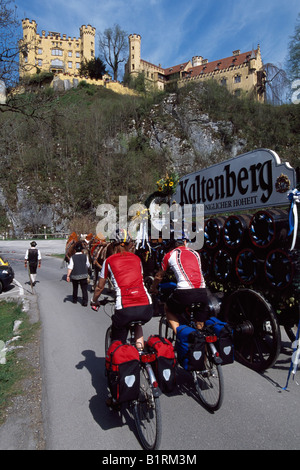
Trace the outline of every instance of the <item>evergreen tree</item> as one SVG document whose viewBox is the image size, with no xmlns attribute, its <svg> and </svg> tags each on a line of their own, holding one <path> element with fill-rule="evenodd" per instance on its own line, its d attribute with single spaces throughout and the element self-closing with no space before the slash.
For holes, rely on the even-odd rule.
<svg viewBox="0 0 300 470">
<path fill-rule="evenodd" d="M 107 73 L 105 66 L 105 65 L 100 58 L 94 58 L 89 61 L 85 61 L 81 63 L 80 71 L 80 75 L 83 76 L 88 76 L 92 79 L 102 79 L 103 75 Z"/>
</svg>

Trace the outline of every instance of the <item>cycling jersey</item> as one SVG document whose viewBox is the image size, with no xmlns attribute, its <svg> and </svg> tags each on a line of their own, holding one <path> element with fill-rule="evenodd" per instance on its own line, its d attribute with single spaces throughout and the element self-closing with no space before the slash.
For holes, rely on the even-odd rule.
<svg viewBox="0 0 300 470">
<path fill-rule="evenodd" d="M 152 304 L 152 300 L 143 282 L 143 274 L 141 261 L 139 257 L 133 253 L 124 251 L 110 256 L 104 261 L 100 275 L 101 278 L 105 278 L 110 277 L 116 292 L 116 309 Z"/>
<path fill-rule="evenodd" d="M 200 255 L 195 251 L 184 246 L 180 246 L 169 252 L 164 257 L 162 263 L 162 268 L 165 272 L 169 266 L 175 275 L 177 284 L 177 289 L 186 289 L 205 288 L 205 281 L 201 269 L 201 264 Z"/>
</svg>

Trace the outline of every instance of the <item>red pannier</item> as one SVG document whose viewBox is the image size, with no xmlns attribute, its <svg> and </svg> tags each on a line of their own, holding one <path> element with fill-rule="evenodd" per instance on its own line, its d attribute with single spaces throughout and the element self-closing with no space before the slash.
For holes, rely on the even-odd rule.
<svg viewBox="0 0 300 470">
<path fill-rule="evenodd" d="M 176 362 L 174 349 L 172 344 L 169 340 L 158 335 L 151 335 L 146 342 L 146 346 L 149 351 L 155 351 L 156 359 L 154 363 L 154 370 L 160 389 L 164 392 L 171 392 L 174 388 L 176 384 L 175 370 L 175 366 Z"/>
<path fill-rule="evenodd" d="M 108 378 L 108 384 L 112 397 L 120 403 L 137 399 L 139 394 L 140 378 L 139 351 L 132 345 L 124 344 L 120 341 L 114 341 L 108 349 L 105 361 L 107 378 Z"/>
</svg>

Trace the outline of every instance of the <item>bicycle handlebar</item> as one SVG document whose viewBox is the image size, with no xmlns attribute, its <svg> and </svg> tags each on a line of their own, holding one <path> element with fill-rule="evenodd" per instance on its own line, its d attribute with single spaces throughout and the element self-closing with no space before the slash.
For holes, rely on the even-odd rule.
<svg viewBox="0 0 300 470">
<path fill-rule="evenodd" d="M 114 299 L 110 299 L 107 297 L 104 298 L 94 303 L 92 299 L 90 303 L 92 309 L 96 311 L 98 311 L 98 310 L 100 306 L 104 306 L 109 303 L 115 303 L 115 301 Z"/>
</svg>

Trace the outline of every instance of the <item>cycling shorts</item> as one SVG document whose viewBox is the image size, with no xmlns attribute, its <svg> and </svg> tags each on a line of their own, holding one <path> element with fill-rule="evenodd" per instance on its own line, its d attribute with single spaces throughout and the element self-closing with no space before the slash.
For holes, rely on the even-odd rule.
<svg viewBox="0 0 300 470">
<path fill-rule="evenodd" d="M 209 298 L 211 294 L 208 288 L 197 288 L 193 289 L 177 289 L 171 294 L 166 303 L 169 310 L 178 317 L 180 323 L 187 323 L 188 320 L 184 309 L 194 303 L 201 303 L 203 307 L 200 312 L 197 312 L 196 318 L 193 319 L 196 321 L 203 322 L 207 320 L 210 315 L 209 302 Z"/>
<path fill-rule="evenodd" d="M 137 306 L 128 307 L 120 309 L 116 309 L 114 314 L 112 317 L 112 321 L 114 326 L 119 329 L 123 328 L 133 321 L 141 321 L 145 323 L 151 319 L 153 315 L 153 307 L 152 303 L 147 305 Z"/>
</svg>

